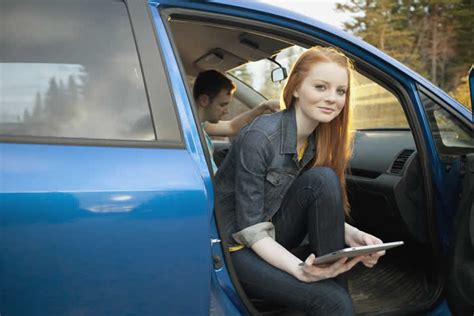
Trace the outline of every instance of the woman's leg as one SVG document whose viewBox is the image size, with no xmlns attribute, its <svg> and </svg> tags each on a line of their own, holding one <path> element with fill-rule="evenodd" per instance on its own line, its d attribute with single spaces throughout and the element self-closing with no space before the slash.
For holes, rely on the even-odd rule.
<svg viewBox="0 0 474 316">
<path fill-rule="evenodd" d="M 297 248 L 307 233 L 310 246 L 310 251 L 317 256 L 323 255 L 345 247 L 344 234 L 344 212 L 338 176 L 331 168 L 323 167 L 316 167 L 306 171 L 296 179 L 285 195 L 279 210 L 273 219 L 277 241 L 289 250 Z M 347 290 L 348 286 L 345 275 L 341 275 L 333 279 Z"/>
<path fill-rule="evenodd" d="M 281 244 L 288 249 L 292 249 L 298 246 L 301 242 L 306 234 L 308 234 L 311 250 L 317 257 L 345 247 L 344 237 L 344 212 L 338 177 L 332 169 L 325 167 L 317 167 L 306 171 L 296 179 L 285 195 L 279 210 L 274 216 L 272 221 L 275 227 L 276 236 L 276 240 Z"/>
<path fill-rule="evenodd" d="M 329 168 L 313 168 L 303 173 L 292 185 L 284 197 L 281 207 L 272 220 L 275 226 L 276 234 L 276 240 L 289 250 L 300 244 L 304 236 L 308 233 L 312 251 L 317 255 L 322 255 L 344 247 L 344 212 L 342 206 L 339 183 L 336 174 Z M 259 257 L 250 249 L 243 249 L 232 254 L 233 263 L 241 283 L 249 296 L 262 299 L 270 303 L 282 304 L 288 307 L 304 311 L 309 315 L 353 315 L 352 302 L 345 283 L 341 278 L 329 279 L 311 283 L 302 282 L 287 273 L 272 266 Z"/>
<path fill-rule="evenodd" d="M 292 309 L 302 311 L 309 315 L 353 315 L 352 302 L 347 292 L 343 287 L 333 280 L 329 279 L 311 283 L 305 283 L 298 280 L 289 274 L 270 265 L 253 252 L 251 249 L 247 248 L 231 253 L 233 263 L 241 284 L 249 297 L 262 299 L 266 302 L 285 306 Z"/>
</svg>

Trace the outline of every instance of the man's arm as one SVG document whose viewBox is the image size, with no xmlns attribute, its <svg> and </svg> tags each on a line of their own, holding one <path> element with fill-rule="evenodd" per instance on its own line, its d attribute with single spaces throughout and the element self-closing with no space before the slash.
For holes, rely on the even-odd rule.
<svg viewBox="0 0 474 316">
<path fill-rule="evenodd" d="M 236 135 L 240 130 L 244 126 L 249 123 L 258 116 L 262 114 L 268 110 L 275 112 L 279 110 L 279 100 L 266 100 L 256 107 L 237 116 L 229 121 L 220 121 L 214 124 L 208 123 L 205 129 L 207 133 L 211 136 L 218 136 L 227 137 Z"/>
</svg>

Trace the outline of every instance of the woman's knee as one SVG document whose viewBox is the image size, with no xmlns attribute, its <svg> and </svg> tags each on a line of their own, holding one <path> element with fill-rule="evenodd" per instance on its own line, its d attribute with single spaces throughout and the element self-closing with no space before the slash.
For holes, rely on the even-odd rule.
<svg viewBox="0 0 474 316">
<path fill-rule="evenodd" d="M 340 183 L 339 178 L 332 168 L 326 167 L 316 167 L 304 172 L 301 176 L 302 186 L 306 188 L 311 188 L 316 191 L 323 191 L 330 194 L 339 194 L 340 188 Z"/>
<path fill-rule="evenodd" d="M 316 183 L 328 185 L 338 185 L 339 181 L 339 179 L 337 175 L 333 169 L 328 167 L 314 167 L 304 172 L 302 176 L 305 180 L 306 181 L 312 183 L 316 182 Z"/>
</svg>

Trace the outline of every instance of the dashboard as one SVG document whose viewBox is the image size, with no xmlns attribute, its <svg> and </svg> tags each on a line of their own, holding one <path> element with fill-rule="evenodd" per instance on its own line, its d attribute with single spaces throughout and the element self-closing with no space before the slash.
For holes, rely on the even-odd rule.
<svg viewBox="0 0 474 316">
<path fill-rule="evenodd" d="M 418 155 L 412 134 L 409 129 L 385 129 L 383 130 L 360 130 L 356 132 L 354 139 L 354 145 L 352 158 L 350 162 L 349 171 L 346 177 L 349 198 L 351 206 L 351 216 L 355 226 L 379 236 L 384 240 L 404 240 L 422 243 L 427 243 L 426 200 L 423 179 Z"/>
</svg>

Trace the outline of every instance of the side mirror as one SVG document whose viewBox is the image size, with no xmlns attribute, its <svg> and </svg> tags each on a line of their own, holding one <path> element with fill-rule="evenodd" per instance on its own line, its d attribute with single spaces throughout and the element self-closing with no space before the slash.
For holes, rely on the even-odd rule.
<svg viewBox="0 0 474 316">
<path fill-rule="evenodd" d="M 271 77 L 273 82 L 279 82 L 287 78 L 287 72 L 285 68 L 283 67 L 279 67 L 272 70 Z"/>
</svg>

